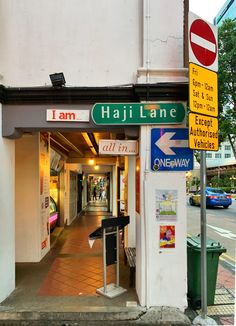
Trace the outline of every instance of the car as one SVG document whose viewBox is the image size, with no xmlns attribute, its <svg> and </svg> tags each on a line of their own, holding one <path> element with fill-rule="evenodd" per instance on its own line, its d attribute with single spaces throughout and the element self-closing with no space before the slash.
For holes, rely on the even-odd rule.
<svg viewBox="0 0 236 326">
<path fill-rule="evenodd" d="M 205 191 L 206 193 L 206 206 L 208 207 L 223 206 L 224 208 L 228 208 L 232 203 L 232 197 L 224 191 L 223 190 L 218 188 L 206 187 Z M 199 190 L 198 192 L 190 196 L 189 201 L 189 202 L 191 206 L 200 205 L 201 201 L 201 195 Z"/>
</svg>

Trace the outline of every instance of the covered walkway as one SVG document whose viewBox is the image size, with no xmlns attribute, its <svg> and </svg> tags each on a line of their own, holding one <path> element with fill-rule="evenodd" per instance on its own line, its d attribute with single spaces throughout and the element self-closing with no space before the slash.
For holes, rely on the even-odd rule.
<svg viewBox="0 0 236 326">
<path fill-rule="evenodd" d="M 113 299 L 109 299 L 96 293 L 96 289 L 103 286 L 102 243 L 100 239 L 95 241 L 91 249 L 88 240 L 89 234 L 99 227 L 103 218 L 108 218 L 110 214 L 106 210 L 105 202 L 99 201 L 91 201 L 82 216 L 76 218 L 72 225 L 66 227 L 58 237 L 51 250 L 41 262 L 37 263 L 20 263 L 16 264 L 16 290 L 0 305 L 0 309 L 34 311 L 67 311 L 76 312 L 80 310 L 90 310 L 96 307 L 125 307 L 131 302 L 138 302 L 135 289 L 129 287 L 129 268 L 124 263 L 123 250 L 120 250 L 120 285 L 129 291 Z M 115 282 L 115 265 L 107 266 L 107 283 Z"/>
</svg>

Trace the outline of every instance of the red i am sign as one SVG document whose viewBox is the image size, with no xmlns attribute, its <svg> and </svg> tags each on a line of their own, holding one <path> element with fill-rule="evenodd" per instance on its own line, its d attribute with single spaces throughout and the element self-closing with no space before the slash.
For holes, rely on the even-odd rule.
<svg viewBox="0 0 236 326">
<path fill-rule="evenodd" d="M 218 70 L 218 57 L 217 32 L 217 27 L 208 23 L 191 13 L 190 12 L 189 33 L 189 44 L 190 48 L 189 55 L 189 61 L 200 65 L 211 70 L 216 71 Z"/>
</svg>

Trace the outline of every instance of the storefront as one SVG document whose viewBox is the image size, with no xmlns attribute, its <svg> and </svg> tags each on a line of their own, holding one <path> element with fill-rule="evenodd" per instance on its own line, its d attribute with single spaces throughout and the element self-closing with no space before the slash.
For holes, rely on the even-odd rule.
<svg viewBox="0 0 236 326">
<path fill-rule="evenodd" d="M 11 104 L 11 101 L 5 101 L 2 106 L 3 116 L 3 137 L 11 142 L 16 142 L 16 170 L 22 170 L 25 165 L 25 161 L 17 159 L 19 148 L 18 143 L 23 139 L 21 146 L 21 155 L 26 155 L 30 150 L 34 157 L 34 165 L 29 162 L 28 171 L 32 170 L 33 165 L 39 172 L 39 180 L 34 175 L 35 186 L 40 188 L 41 203 L 36 214 L 42 226 L 41 235 L 41 242 L 37 242 L 42 252 L 38 257 L 31 251 L 31 256 L 26 253 L 22 245 L 18 245 L 18 261 L 39 261 L 50 249 L 50 227 L 48 223 L 48 198 L 52 196 L 56 205 L 53 209 L 54 214 L 57 209 L 60 214 L 57 224 L 71 224 L 78 212 L 78 196 L 73 197 L 74 193 L 78 194 L 78 180 L 82 180 L 84 192 L 82 196 L 85 204 L 91 198 L 92 188 L 97 187 L 106 189 L 106 196 L 110 197 L 110 205 L 113 215 L 127 212 L 131 219 L 128 232 L 125 237 L 126 246 L 136 247 L 137 253 L 137 281 L 136 286 L 138 293 L 145 283 L 143 278 L 145 270 L 144 258 L 146 254 L 140 246 L 146 228 L 139 216 L 149 214 L 143 205 L 147 205 L 145 197 L 147 189 L 143 188 L 143 176 L 139 169 L 140 181 L 140 192 L 134 192 L 135 186 L 135 174 L 138 170 L 135 156 L 123 156 L 122 160 L 118 157 L 104 155 L 94 156 L 97 165 L 110 167 L 109 171 L 105 171 L 106 175 L 91 177 L 82 167 L 88 159 L 88 154 L 81 155 L 82 146 L 72 155 L 66 153 L 66 142 L 63 138 L 68 133 L 76 135 L 84 133 L 100 133 L 103 137 L 108 125 L 98 125 L 90 118 L 93 105 L 77 103 L 78 89 L 70 90 L 70 97 L 64 100 L 65 104 L 47 104 L 48 97 L 53 96 L 54 102 L 61 102 L 60 96 L 66 89 L 55 90 L 51 89 L 45 90 L 45 97 L 38 96 L 37 103 L 28 104 L 32 92 L 37 95 L 37 90 L 30 89 L 23 95 L 20 90 L 2 89 L 7 95 L 14 91 L 19 97 L 18 103 Z M 137 85 L 123 90 L 126 94 L 125 101 L 120 88 L 114 91 L 113 97 L 108 100 L 118 102 L 121 96 L 123 102 L 142 101 L 149 99 L 150 102 L 157 103 L 165 102 L 170 103 L 183 103 L 187 97 L 187 84 L 170 84 L 168 85 Z M 109 125 L 110 132 L 123 139 L 139 140 L 139 153 L 141 165 L 141 169 L 146 170 L 145 156 L 146 148 L 145 126 L 141 127 L 139 123 L 130 125 L 129 124 Z M 51 121 L 47 114 L 51 113 L 55 119 L 57 112 L 63 113 L 63 119 L 71 119 L 71 112 L 77 114 L 81 112 L 89 118 L 85 121 L 75 123 L 70 121 Z M 97 88 L 97 96 L 101 101 L 101 93 L 104 97 L 104 103 L 107 103 L 106 94 L 103 94 L 103 89 Z M 16 195 L 16 242 L 17 240 L 17 219 L 21 214 L 17 208 L 19 204 Z M 29 200 L 30 195 L 25 187 L 26 192 L 20 194 Z M 24 239 L 24 243 L 30 246 L 32 239 Z M 49 152 L 50 142 L 54 154 L 50 157 Z M 56 91 L 58 100 L 50 93 Z M 28 183 L 33 177 L 27 173 Z M 142 305 L 145 300 L 141 294 L 140 299 Z M 89 93 L 87 89 L 86 94 L 89 103 Z M 67 159 L 63 161 L 63 155 L 67 154 Z M 37 196 L 33 195 L 33 201 L 37 201 Z M 65 162 L 72 165 L 65 168 Z M 16 180 L 16 194 L 19 181 Z M 72 103 L 73 93 L 76 103 Z M 178 233 L 178 227 L 175 225 L 175 232 Z M 32 138 L 36 147 L 32 147 Z M 64 197 L 60 194 L 64 188 Z M 50 165 L 54 171 L 50 173 Z M 176 241 L 180 236 L 176 233 Z M 153 300 L 150 296 L 149 305 Z M 72 194 L 66 196 L 67 191 Z M 93 98 L 95 105 L 97 99 Z M 32 173 L 37 173 L 34 168 Z M 66 177 L 66 169 L 69 173 Z M 35 227 L 35 233 L 39 232 Z M 36 193 L 30 191 L 31 195 Z M 121 161 L 125 165 L 120 165 Z M 23 252 L 25 256 L 21 256 Z"/>
</svg>

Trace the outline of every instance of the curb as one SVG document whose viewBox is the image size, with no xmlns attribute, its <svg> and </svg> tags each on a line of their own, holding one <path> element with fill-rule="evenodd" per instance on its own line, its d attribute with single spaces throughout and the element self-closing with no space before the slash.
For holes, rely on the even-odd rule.
<svg viewBox="0 0 236 326">
<path fill-rule="evenodd" d="M 178 325 L 189 326 L 191 323 L 187 316 L 177 308 L 165 307 L 152 307 L 147 310 L 144 308 L 135 308 L 123 309 L 120 311 L 99 311 L 99 310 L 91 312 L 46 312 L 24 311 L 19 311 L 15 312 L 11 311 L 0 311 L 0 325 L 10 325 L 14 326 L 22 325 L 26 326 L 30 325 L 35 326 L 45 326 L 49 325 L 56 326 L 73 326 L 77 325 L 81 326 L 88 325 L 86 326 L 101 325 L 137 325 L 166 325 L 171 326 Z"/>
</svg>

